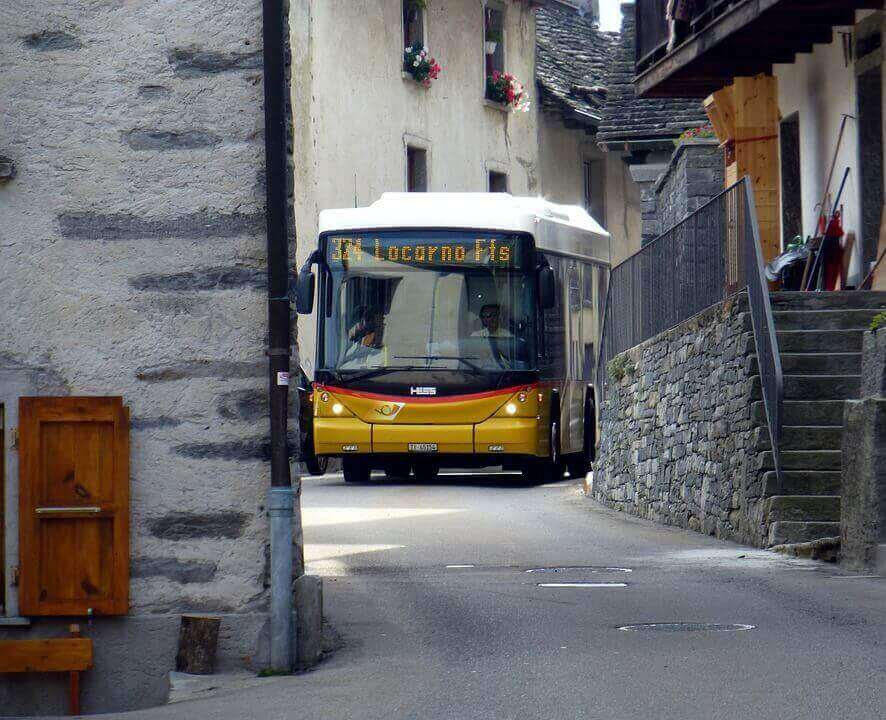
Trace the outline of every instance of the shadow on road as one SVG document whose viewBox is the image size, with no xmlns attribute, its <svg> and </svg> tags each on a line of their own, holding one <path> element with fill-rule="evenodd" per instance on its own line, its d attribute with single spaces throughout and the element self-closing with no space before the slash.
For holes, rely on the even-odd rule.
<svg viewBox="0 0 886 720">
<path fill-rule="evenodd" d="M 417 486 L 431 487 L 435 486 L 452 487 L 484 487 L 502 489 L 523 489 L 540 486 L 546 484 L 541 480 L 526 482 L 520 472 L 509 472 L 501 471 L 493 472 L 476 470 L 456 470 L 442 471 L 435 479 L 418 481 L 413 476 L 395 477 L 388 477 L 384 473 L 374 472 L 369 483 L 364 486 L 383 486 L 398 487 Z M 567 485 L 577 481 L 569 476 L 565 476 L 556 485 Z M 348 485 L 349 488 L 357 485 Z"/>
</svg>

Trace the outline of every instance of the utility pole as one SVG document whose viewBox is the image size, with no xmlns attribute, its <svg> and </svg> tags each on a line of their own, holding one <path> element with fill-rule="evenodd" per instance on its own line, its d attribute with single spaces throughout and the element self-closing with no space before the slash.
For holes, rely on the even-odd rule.
<svg viewBox="0 0 886 720">
<path fill-rule="evenodd" d="M 291 484 L 287 436 L 288 414 L 288 388 L 290 364 L 290 306 L 288 297 L 289 275 L 288 229 L 289 223 L 286 195 L 287 156 L 286 151 L 286 93 L 284 45 L 284 0 L 263 0 L 263 44 L 268 284 L 268 349 L 271 464 L 271 485 L 267 504 L 270 521 L 270 664 L 272 669 L 289 672 L 293 667 L 293 572 L 292 525 L 295 493 Z"/>
</svg>

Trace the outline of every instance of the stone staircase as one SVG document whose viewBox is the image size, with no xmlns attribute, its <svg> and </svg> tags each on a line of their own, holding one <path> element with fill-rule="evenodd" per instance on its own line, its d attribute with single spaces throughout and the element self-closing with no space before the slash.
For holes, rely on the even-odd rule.
<svg viewBox="0 0 886 720">
<path fill-rule="evenodd" d="M 842 427 L 844 401 L 859 397 L 862 335 L 875 315 L 886 307 L 886 292 L 853 292 L 819 293 L 780 292 L 770 295 L 784 377 L 784 419 L 780 445 L 783 473 L 783 488 L 778 488 L 755 354 L 748 357 L 750 374 L 754 375 L 752 391 L 755 445 L 760 454 L 763 485 L 762 523 L 768 528 L 767 546 L 804 543 L 827 537 L 839 537 Z M 746 329 L 751 330 L 750 317 L 746 315 Z"/>
</svg>

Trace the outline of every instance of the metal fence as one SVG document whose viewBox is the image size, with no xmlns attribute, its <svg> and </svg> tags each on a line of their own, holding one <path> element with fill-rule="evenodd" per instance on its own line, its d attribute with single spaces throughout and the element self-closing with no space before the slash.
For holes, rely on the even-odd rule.
<svg viewBox="0 0 886 720">
<path fill-rule="evenodd" d="M 749 178 L 743 178 L 632 256 L 612 269 L 604 313 L 596 380 L 598 398 L 605 402 L 609 363 L 615 356 L 672 327 L 743 289 L 747 288 L 761 383 L 779 488 L 783 478 L 778 444 L 782 433 L 783 379 L 767 282 L 763 274 L 763 261 L 752 188 Z"/>
</svg>

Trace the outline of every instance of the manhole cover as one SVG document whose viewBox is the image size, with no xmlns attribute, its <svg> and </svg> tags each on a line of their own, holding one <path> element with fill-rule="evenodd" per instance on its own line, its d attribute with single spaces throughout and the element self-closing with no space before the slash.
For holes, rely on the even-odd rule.
<svg viewBox="0 0 886 720">
<path fill-rule="evenodd" d="M 645 631 L 670 632 L 729 632 L 750 630 L 756 627 L 748 624 L 693 623 L 689 622 L 678 622 L 676 623 L 649 623 L 625 625 L 618 628 L 619 630 L 640 632 Z"/>
<path fill-rule="evenodd" d="M 622 582 L 554 582 L 550 583 L 538 583 L 538 587 L 551 588 L 617 588 L 627 587 L 627 584 Z"/>
<path fill-rule="evenodd" d="M 620 567 L 592 566 L 564 566 L 560 567 L 554 567 L 536 568 L 525 570 L 526 573 L 559 573 L 575 571 L 577 572 L 594 573 L 612 572 L 631 573 L 633 569 Z"/>
</svg>

